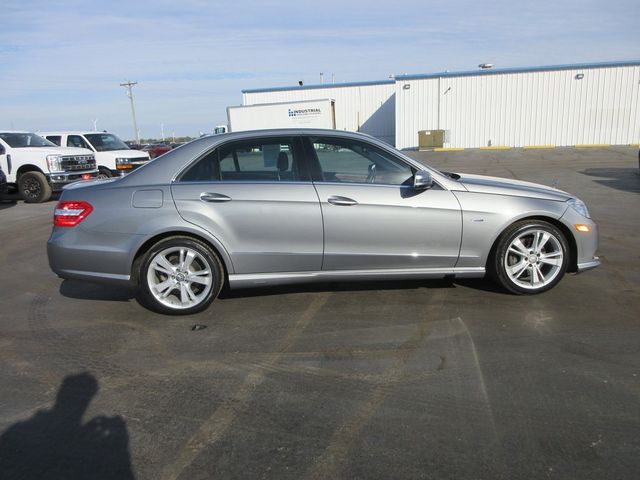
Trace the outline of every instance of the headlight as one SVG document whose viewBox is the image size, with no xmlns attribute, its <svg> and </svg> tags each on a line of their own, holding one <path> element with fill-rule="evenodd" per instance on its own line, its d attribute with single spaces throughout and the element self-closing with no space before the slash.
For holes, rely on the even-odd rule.
<svg viewBox="0 0 640 480">
<path fill-rule="evenodd" d="M 115 159 L 116 163 L 116 169 L 119 170 L 128 170 L 133 168 L 133 166 L 131 163 L 131 159 L 127 158 L 117 158 Z"/>
<path fill-rule="evenodd" d="M 49 172 L 53 173 L 57 173 L 64 172 L 64 171 L 61 164 L 62 158 L 60 155 L 47 155 L 46 159 Z"/>
<path fill-rule="evenodd" d="M 590 215 L 585 203 L 578 199 L 574 198 L 567 200 L 568 205 L 581 215 L 587 218 L 590 218 Z"/>
</svg>

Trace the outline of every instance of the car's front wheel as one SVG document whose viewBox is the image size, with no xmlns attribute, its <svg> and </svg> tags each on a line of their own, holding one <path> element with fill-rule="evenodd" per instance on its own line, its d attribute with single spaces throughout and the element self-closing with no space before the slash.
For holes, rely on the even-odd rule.
<svg viewBox="0 0 640 480">
<path fill-rule="evenodd" d="M 536 220 L 525 220 L 514 224 L 503 233 L 499 240 L 490 266 L 497 282 L 510 292 L 520 294 L 537 294 L 548 290 L 555 286 L 562 278 L 567 268 L 569 257 L 569 252 L 566 238 L 560 230 L 548 222 Z"/>
<path fill-rule="evenodd" d="M 106 179 L 112 178 L 113 175 L 109 169 L 102 167 L 100 167 L 98 172 L 97 179 L 105 180 Z"/>
<path fill-rule="evenodd" d="M 217 255 L 206 244 L 189 237 L 175 236 L 160 241 L 146 252 L 139 263 L 138 280 L 142 303 L 160 313 L 182 315 L 197 313 L 207 308 L 219 294 L 224 282 L 223 268 Z"/>
</svg>

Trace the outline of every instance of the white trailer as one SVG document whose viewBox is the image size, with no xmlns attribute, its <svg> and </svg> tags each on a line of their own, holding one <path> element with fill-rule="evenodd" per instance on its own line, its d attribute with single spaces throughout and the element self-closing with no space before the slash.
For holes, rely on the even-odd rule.
<svg viewBox="0 0 640 480">
<path fill-rule="evenodd" d="M 228 107 L 227 112 L 229 126 L 231 132 L 276 128 L 319 128 L 336 129 L 335 112 L 335 102 L 330 99 L 313 100 L 236 106 Z"/>
</svg>

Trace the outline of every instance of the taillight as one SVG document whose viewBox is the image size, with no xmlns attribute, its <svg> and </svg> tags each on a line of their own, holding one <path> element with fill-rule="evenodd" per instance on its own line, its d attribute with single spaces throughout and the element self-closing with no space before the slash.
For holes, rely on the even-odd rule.
<svg viewBox="0 0 640 480">
<path fill-rule="evenodd" d="M 54 226 L 59 227 L 73 227 L 77 225 L 89 215 L 94 208 L 88 203 L 84 201 L 59 201 L 54 212 Z"/>
</svg>

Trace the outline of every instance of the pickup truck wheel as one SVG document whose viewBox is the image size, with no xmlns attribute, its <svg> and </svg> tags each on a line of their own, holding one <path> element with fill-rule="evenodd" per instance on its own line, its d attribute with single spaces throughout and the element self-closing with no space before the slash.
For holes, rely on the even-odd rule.
<svg viewBox="0 0 640 480">
<path fill-rule="evenodd" d="M 18 183 L 18 187 L 20 195 L 26 203 L 41 203 L 50 199 L 52 192 L 52 190 L 44 174 L 35 171 L 23 173 L 19 178 Z"/>
<path fill-rule="evenodd" d="M 139 263 L 140 268 L 137 273 L 141 303 L 157 312 L 172 315 L 185 315 L 199 312 L 207 308 L 217 297 L 224 283 L 223 267 L 218 257 L 206 244 L 189 237 L 175 236 L 160 241 L 150 248 Z"/>
<path fill-rule="evenodd" d="M 105 179 L 112 178 L 112 172 L 105 168 L 99 168 L 99 173 L 98 171 L 97 179 Z"/>
</svg>

